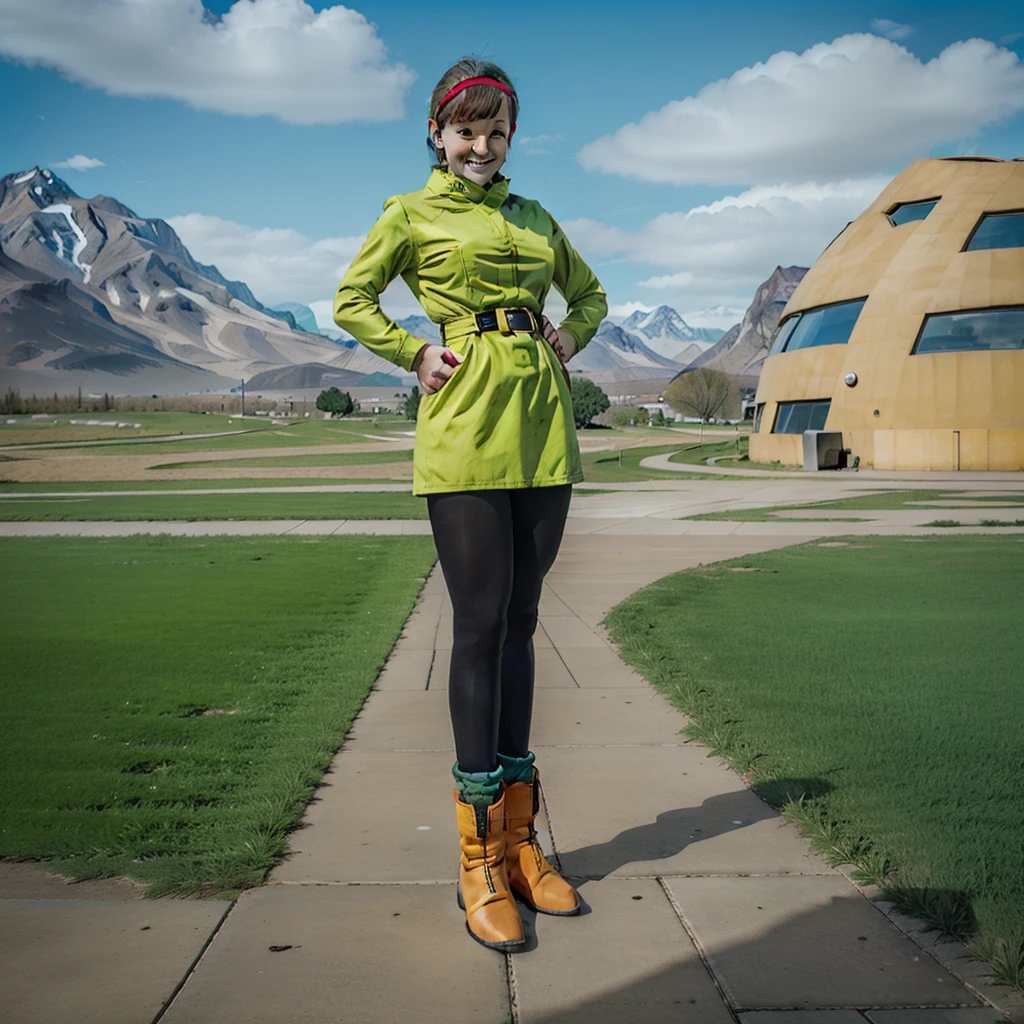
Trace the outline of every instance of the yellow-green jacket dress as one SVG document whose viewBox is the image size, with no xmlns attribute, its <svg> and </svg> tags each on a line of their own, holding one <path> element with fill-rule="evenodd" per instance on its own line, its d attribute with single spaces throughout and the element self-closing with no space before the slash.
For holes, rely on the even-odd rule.
<svg viewBox="0 0 1024 1024">
<path fill-rule="evenodd" d="M 509 193 L 509 180 L 501 177 L 486 188 L 450 172 L 435 169 L 423 190 L 391 197 L 337 290 L 333 320 L 372 351 L 408 370 L 424 341 L 409 334 L 381 310 L 378 295 L 400 274 L 431 320 L 441 324 L 494 308 L 528 308 L 539 316 L 552 283 L 567 301 L 567 315 L 559 326 L 573 335 L 580 350 L 591 340 L 607 310 L 606 297 L 595 275 L 571 246 L 556 222 L 538 203 Z M 422 397 L 417 418 L 413 494 L 535 487 L 578 482 L 582 477 L 569 389 L 554 351 L 542 336 L 524 333 L 475 332 L 445 339 L 448 347 L 466 357 L 439 392 Z"/>
</svg>

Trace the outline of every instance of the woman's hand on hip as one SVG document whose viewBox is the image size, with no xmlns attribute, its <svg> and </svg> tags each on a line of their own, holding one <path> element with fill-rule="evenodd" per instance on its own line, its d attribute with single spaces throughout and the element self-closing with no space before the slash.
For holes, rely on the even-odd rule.
<svg viewBox="0 0 1024 1024">
<path fill-rule="evenodd" d="M 427 343 L 421 348 L 412 366 L 413 371 L 417 374 L 421 388 L 425 394 L 432 394 L 442 388 L 465 357 L 444 346 Z"/>
<path fill-rule="evenodd" d="M 576 341 L 572 334 L 565 330 L 560 330 L 555 327 L 546 315 L 542 315 L 541 319 L 545 338 L 555 351 L 563 365 L 569 361 L 577 351 Z"/>
</svg>

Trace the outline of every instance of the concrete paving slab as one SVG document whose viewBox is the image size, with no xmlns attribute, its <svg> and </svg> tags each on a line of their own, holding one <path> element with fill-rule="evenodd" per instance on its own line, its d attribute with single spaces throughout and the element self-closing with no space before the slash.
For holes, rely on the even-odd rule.
<svg viewBox="0 0 1024 1024">
<path fill-rule="evenodd" d="M 979 1001 L 954 977 L 894 927 L 841 875 L 828 877 L 666 878 L 666 883 L 705 952 L 715 974 L 735 1009 L 820 1008 L 851 1006 L 979 1006 Z"/>
<path fill-rule="evenodd" d="M 143 898 L 146 886 L 123 876 L 103 879 L 88 879 L 80 881 L 47 871 L 44 865 L 30 862 L 5 862 L 0 862 L 0 899 L 9 900 L 14 899 L 127 900 Z"/>
<path fill-rule="evenodd" d="M 650 689 L 649 685 L 645 679 L 628 666 L 624 664 L 614 650 L 608 645 L 589 647 L 560 646 L 558 652 L 578 685 L 583 688 L 593 687 L 602 689 L 627 687 L 641 689 Z"/>
<path fill-rule="evenodd" d="M 227 923 L 165 1015 L 162 1024 L 291 1024 L 297 1022 L 352 1024 L 501 1024 L 510 1017 L 505 958 L 473 941 L 465 932 L 464 916 L 456 904 L 454 884 L 394 886 L 272 886 L 243 894 Z M 272 953 L 270 946 L 292 947 Z"/>
<path fill-rule="evenodd" d="M 567 615 L 573 613 L 550 588 L 545 585 L 543 589 L 539 607 L 540 616 L 561 615 Z"/>
<path fill-rule="evenodd" d="M 548 646 L 535 648 L 535 685 L 536 689 L 557 688 L 577 688 L 577 684 L 556 650 Z M 451 649 L 435 650 L 429 677 L 429 690 L 448 689 L 449 680 Z"/>
<path fill-rule="evenodd" d="M 414 750 L 455 750 L 450 721 L 447 692 L 443 690 L 423 690 L 419 692 L 399 691 L 384 692 L 376 691 L 371 693 L 345 738 L 345 749 L 352 751 Z"/>
<path fill-rule="evenodd" d="M 7 1024 L 149 1024 L 170 997 L 231 905 L 226 901 L 146 900 L 1 900 L 0 905 L 0 961 L 5 979 L 0 987 L 0 1018 Z"/>
<path fill-rule="evenodd" d="M 374 690 L 387 691 L 421 691 L 427 688 L 432 655 L 430 650 L 418 650 L 410 647 L 401 639 L 392 652 L 374 685 Z"/>
<path fill-rule="evenodd" d="M 652 690 L 632 688 L 600 690 L 575 688 L 535 690 L 532 743 L 535 747 L 552 745 L 671 744 L 684 742 L 679 732 L 685 722 L 668 701 Z"/>
<path fill-rule="evenodd" d="M 451 648 L 433 651 L 429 675 L 429 690 L 447 690 L 450 678 Z"/>
<path fill-rule="evenodd" d="M 560 652 L 553 648 L 535 648 L 535 689 L 562 688 L 577 689 L 577 684 L 561 656 Z"/>
<path fill-rule="evenodd" d="M 732 1018 L 659 884 L 652 880 L 609 880 L 585 883 L 581 891 L 587 907 L 584 914 L 573 919 L 527 914 L 527 926 L 536 933 L 537 948 L 512 958 L 520 1024 L 621 1024 L 626 1021 L 641 1021 L 645 1024 L 678 1024 L 687 1020 L 701 1024 L 730 1024 Z"/>
<path fill-rule="evenodd" d="M 992 1007 L 966 1009 L 917 1009 L 887 1010 L 866 1010 L 864 1015 L 871 1024 L 1006 1024 L 1006 1018 Z"/>
<path fill-rule="evenodd" d="M 288 536 L 307 535 L 319 535 L 337 532 L 348 520 L 308 520 L 288 531 Z"/>
<path fill-rule="evenodd" d="M 805 1010 L 751 1011 L 737 1015 L 740 1024 L 865 1024 L 865 1019 L 858 1011 L 851 1009 L 841 1009 L 839 1010 Z"/>
<path fill-rule="evenodd" d="M 607 647 L 607 641 L 596 631 L 587 625 L 577 617 L 573 616 L 545 617 L 542 621 L 543 629 L 555 647 L 569 646 L 574 647 Z"/>
<path fill-rule="evenodd" d="M 314 801 L 307 808 L 302 827 L 289 837 L 289 856 L 272 872 L 271 881 L 300 882 L 375 882 L 455 880 L 457 873 L 459 851 L 452 792 L 451 770 L 453 759 L 451 752 L 361 752 L 343 749 L 335 758 Z"/>
<path fill-rule="evenodd" d="M 767 873 L 834 873 L 821 858 L 812 855 L 795 829 L 749 791 L 738 777 L 698 745 L 547 748 L 537 762 L 544 781 L 544 793 L 563 870 L 572 875 L 590 877 L 686 874 Z"/>
</svg>

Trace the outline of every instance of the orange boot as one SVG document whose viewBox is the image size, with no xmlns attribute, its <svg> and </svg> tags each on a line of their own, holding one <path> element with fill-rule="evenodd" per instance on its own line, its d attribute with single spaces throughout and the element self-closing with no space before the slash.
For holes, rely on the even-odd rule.
<svg viewBox="0 0 1024 1024">
<path fill-rule="evenodd" d="M 506 849 L 504 828 L 505 800 L 504 793 L 490 806 L 477 806 L 461 801 L 457 789 L 455 796 L 461 851 L 458 893 L 459 906 L 466 911 L 466 926 L 471 936 L 485 946 L 505 952 L 517 952 L 526 945 L 522 920 L 509 887 L 505 862 Z"/>
<path fill-rule="evenodd" d="M 506 786 L 505 796 L 506 834 L 506 857 L 509 881 L 513 890 L 539 913 L 562 916 L 572 916 L 580 913 L 582 906 L 577 891 L 559 875 L 546 859 L 537 840 L 534 821 L 539 809 L 540 796 L 538 771 L 533 767 L 531 782 L 516 782 Z"/>
</svg>

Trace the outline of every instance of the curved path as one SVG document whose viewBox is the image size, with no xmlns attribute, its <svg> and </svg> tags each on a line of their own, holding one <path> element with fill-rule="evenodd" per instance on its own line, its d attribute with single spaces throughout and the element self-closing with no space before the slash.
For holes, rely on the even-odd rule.
<svg viewBox="0 0 1024 1024">
<path fill-rule="evenodd" d="M 794 483 L 693 481 L 686 487 L 627 489 L 576 498 L 559 559 L 546 579 L 536 640 L 537 682 L 533 744 L 544 779 L 541 843 L 579 883 L 586 913 L 568 920 L 525 913 L 529 951 L 508 959 L 470 941 L 455 901 L 457 848 L 448 775 L 454 754 L 446 704 L 452 618 L 441 575 L 435 571 L 279 867 L 263 887 L 247 891 L 233 904 L 198 900 L 140 901 L 134 892 L 100 886 L 81 892 L 43 875 L 0 871 L 5 967 L 4 1020 L 14 1022 L 108 1021 L 173 1024 L 280 1024 L 285 1021 L 468 1024 L 608 1024 L 637 1021 L 653 1024 L 989 1024 L 998 1017 L 985 1003 L 981 969 L 905 920 L 887 916 L 840 872 L 809 851 L 808 844 L 705 748 L 680 736 L 686 719 L 620 660 L 600 622 L 612 606 L 666 573 L 841 532 L 927 531 L 886 520 L 880 524 L 680 522 L 680 507 L 751 501 Z M 428 531 L 427 523 L 291 523 L 35 524 L 41 532 L 295 533 Z M 813 478 L 798 489 L 804 495 L 836 489 Z"/>
</svg>

